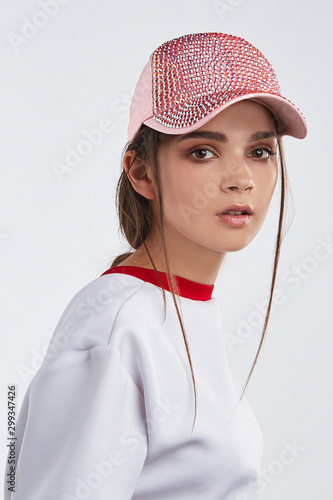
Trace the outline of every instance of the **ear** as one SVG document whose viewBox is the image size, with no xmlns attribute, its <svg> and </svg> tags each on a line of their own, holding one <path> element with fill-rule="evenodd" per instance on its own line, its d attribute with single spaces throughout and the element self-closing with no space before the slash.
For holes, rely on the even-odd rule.
<svg viewBox="0 0 333 500">
<path fill-rule="evenodd" d="M 133 162 L 136 152 L 134 151 L 129 151 L 125 153 L 123 160 L 123 165 L 127 173 L 129 179 L 132 185 L 134 190 L 143 196 L 148 199 L 155 199 L 155 191 L 150 169 L 140 158 L 135 159 L 134 164 Z"/>
</svg>

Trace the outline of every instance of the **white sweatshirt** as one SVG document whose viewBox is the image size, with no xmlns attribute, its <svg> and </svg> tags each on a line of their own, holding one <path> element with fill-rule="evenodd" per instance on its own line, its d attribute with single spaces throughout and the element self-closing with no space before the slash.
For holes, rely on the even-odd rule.
<svg viewBox="0 0 333 500">
<path fill-rule="evenodd" d="M 178 277 L 181 308 L 193 366 L 197 393 L 197 416 L 194 430 L 191 434 L 194 412 L 194 397 L 191 373 L 180 326 L 171 294 L 167 286 L 166 275 L 160 272 L 166 291 L 166 319 L 163 323 L 163 295 L 155 271 L 133 266 L 117 266 L 88 284 L 72 299 L 60 319 L 52 338 L 42 366 L 33 379 L 24 398 L 17 424 L 15 494 L 8 490 L 7 475 L 5 481 L 5 500 L 258 500 L 258 480 L 263 448 L 262 432 L 245 396 L 236 407 L 241 390 L 229 368 L 218 300 L 212 296 L 214 285 L 206 285 Z"/>
</svg>

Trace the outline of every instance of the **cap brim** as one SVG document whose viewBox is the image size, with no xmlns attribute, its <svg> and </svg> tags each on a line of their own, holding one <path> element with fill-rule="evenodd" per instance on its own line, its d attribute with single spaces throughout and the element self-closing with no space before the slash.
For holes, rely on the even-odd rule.
<svg viewBox="0 0 333 500">
<path fill-rule="evenodd" d="M 216 108 L 206 116 L 202 118 L 192 125 L 187 127 L 168 127 L 159 123 L 155 117 L 151 117 L 143 122 L 147 126 L 165 134 L 176 135 L 185 134 L 196 130 L 205 124 L 222 111 L 234 103 L 244 100 L 251 100 L 263 105 L 271 111 L 278 121 L 280 126 L 279 135 L 287 135 L 301 139 L 305 138 L 307 134 L 307 122 L 302 114 L 295 105 L 283 97 L 266 93 L 258 92 L 244 95 L 236 97 Z"/>
</svg>

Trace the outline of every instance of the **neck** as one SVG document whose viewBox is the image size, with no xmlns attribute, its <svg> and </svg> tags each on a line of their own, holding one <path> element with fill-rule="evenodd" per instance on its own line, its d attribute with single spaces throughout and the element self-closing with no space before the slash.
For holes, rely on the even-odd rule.
<svg viewBox="0 0 333 500">
<path fill-rule="evenodd" d="M 178 233 L 169 229 L 165 229 L 165 233 L 167 253 L 169 260 L 170 271 L 174 274 L 198 283 L 207 284 L 214 284 L 216 280 L 220 266 L 225 255 L 225 252 L 217 252 L 213 250 L 205 248 L 186 238 L 179 239 Z M 167 267 L 162 246 L 159 239 L 151 237 L 146 239 L 145 243 L 158 271 L 167 272 Z M 153 269 L 152 265 L 144 245 L 143 245 L 128 258 L 119 265 L 130 265 L 144 267 L 149 269 Z"/>
</svg>

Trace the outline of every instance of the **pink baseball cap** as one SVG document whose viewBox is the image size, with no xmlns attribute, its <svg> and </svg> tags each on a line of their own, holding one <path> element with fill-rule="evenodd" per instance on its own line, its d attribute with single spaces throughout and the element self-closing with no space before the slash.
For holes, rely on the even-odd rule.
<svg viewBox="0 0 333 500">
<path fill-rule="evenodd" d="M 305 118 L 295 104 L 281 95 L 278 81 L 272 66 L 259 50 L 242 38 L 222 33 L 198 33 L 181 36 L 164 43 L 153 52 L 143 70 L 136 86 L 131 105 L 128 132 L 128 142 L 132 140 L 143 124 L 155 130 L 169 134 L 183 134 L 196 130 L 225 108 L 238 101 L 246 99 L 260 103 L 270 110 L 279 123 L 281 135 L 288 135 L 302 139 L 307 135 L 307 124 Z"/>
</svg>

